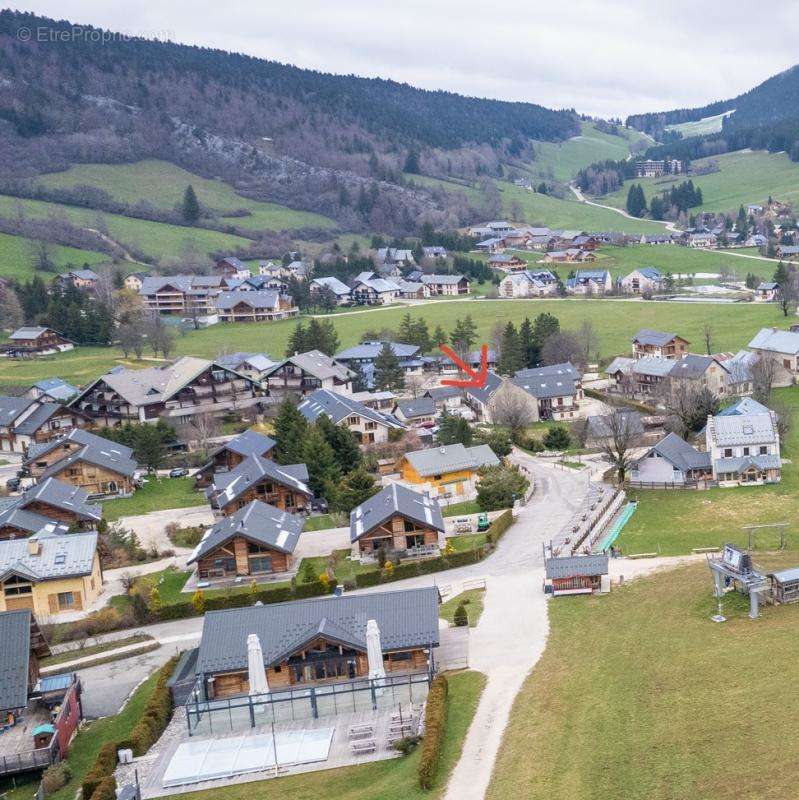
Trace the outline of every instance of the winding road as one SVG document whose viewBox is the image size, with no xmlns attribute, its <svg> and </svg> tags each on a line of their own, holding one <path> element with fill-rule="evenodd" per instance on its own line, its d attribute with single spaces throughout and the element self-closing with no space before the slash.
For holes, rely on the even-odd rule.
<svg viewBox="0 0 799 800">
<path fill-rule="evenodd" d="M 628 219 L 635 221 L 641 221 L 641 219 L 633 216 L 624 210 L 607 205 L 602 204 L 586 199 L 580 189 L 573 184 L 569 184 L 570 189 L 579 202 L 589 205 L 615 212 Z M 670 221 L 654 220 L 649 219 L 645 221 L 663 225 L 667 231 L 678 233 L 679 231 L 675 223 Z"/>
</svg>

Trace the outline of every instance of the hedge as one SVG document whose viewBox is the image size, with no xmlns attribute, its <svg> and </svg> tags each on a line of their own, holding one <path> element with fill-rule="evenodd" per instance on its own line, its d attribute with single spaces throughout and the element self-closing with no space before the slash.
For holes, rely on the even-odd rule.
<svg viewBox="0 0 799 800">
<path fill-rule="evenodd" d="M 101 747 L 94 762 L 85 775 L 82 782 L 82 796 L 90 799 L 102 781 L 114 772 L 117 762 L 117 743 L 113 742 L 105 742 Z"/>
<path fill-rule="evenodd" d="M 487 533 L 487 541 L 493 546 L 495 546 L 513 522 L 513 517 L 512 512 L 509 508 L 496 518 L 492 523 Z"/>
<path fill-rule="evenodd" d="M 375 570 L 359 573 L 355 576 L 355 588 L 362 588 L 371 587 L 377 585 L 468 565 L 475 563 L 483 559 L 487 553 L 486 547 L 479 547 L 472 550 L 464 551 L 445 556 L 417 561 L 410 561 L 396 565 L 390 575 L 384 570 Z"/>
<path fill-rule="evenodd" d="M 431 788 L 435 779 L 439 764 L 441 749 L 445 733 L 447 706 L 448 682 L 445 675 L 439 674 L 433 680 L 427 698 L 425 712 L 425 725 L 418 771 L 419 786 L 426 791 Z"/>
<path fill-rule="evenodd" d="M 91 800 L 116 800 L 116 781 L 114 775 L 112 774 L 102 780 L 93 794 Z"/>
</svg>

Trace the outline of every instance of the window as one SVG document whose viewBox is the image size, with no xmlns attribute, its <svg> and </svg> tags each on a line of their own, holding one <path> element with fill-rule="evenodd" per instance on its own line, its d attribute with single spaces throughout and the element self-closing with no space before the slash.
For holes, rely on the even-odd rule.
<svg viewBox="0 0 799 800">
<path fill-rule="evenodd" d="M 725 458 L 729 458 L 733 456 L 733 452 L 732 448 L 725 448 L 723 452 L 723 454 Z"/>
<path fill-rule="evenodd" d="M 366 422 L 365 427 L 367 431 L 375 430 L 377 426 L 375 422 Z"/>
<path fill-rule="evenodd" d="M 768 454 L 768 447 L 764 445 L 761 445 L 759 449 L 759 454 L 762 455 Z"/>
<path fill-rule="evenodd" d="M 254 557 L 251 557 L 249 561 L 250 565 L 250 571 L 253 573 L 263 572 L 264 573 L 270 573 L 273 571 L 272 558 L 268 556 L 258 556 Z"/>
<path fill-rule="evenodd" d="M 415 526 L 414 523 L 408 520 L 404 520 L 404 528 L 405 532 L 411 532 L 415 530 Z"/>
<path fill-rule="evenodd" d="M 750 448 L 748 447 L 744 447 L 743 450 L 743 455 L 746 456 L 750 455 Z"/>
<path fill-rule="evenodd" d="M 441 480 L 442 476 L 441 474 L 437 474 L 433 476 L 434 480 Z"/>
<path fill-rule="evenodd" d="M 74 596 L 73 592 L 60 592 L 57 596 L 59 609 L 67 609 L 71 608 L 74 604 Z"/>
<path fill-rule="evenodd" d="M 354 415 L 349 417 L 348 416 L 347 423 L 349 425 L 358 425 L 359 423 L 359 417 Z"/>
<path fill-rule="evenodd" d="M 4 583 L 4 590 L 6 597 L 13 596 L 29 595 L 32 594 L 32 585 L 23 579 L 16 576 L 13 576 Z"/>
</svg>

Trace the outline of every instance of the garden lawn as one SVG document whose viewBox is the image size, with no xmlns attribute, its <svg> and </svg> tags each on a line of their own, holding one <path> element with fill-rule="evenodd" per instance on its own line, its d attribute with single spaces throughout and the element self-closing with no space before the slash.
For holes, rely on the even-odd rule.
<svg viewBox="0 0 799 800">
<path fill-rule="evenodd" d="M 37 272 L 32 263 L 33 242 L 23 237 L 0 233 L 0 276 L 23 281 L 30 280 L 36 273 L 47 282 L 54 276 L 49 273 Z M 48 245 L 48 252 L 52 261 L 60 271 L 83 268 L 85 265 L 94 266 L 104 261 L 110 260 L 109 256 L 103 253 L 58 245 Z"/>
<path fill-rule="evenodd" d="M 208 789 L 192 793 L 192 800 L 286 800 L 318 800 L 326 796 L 340 800 L 436 800 L 442 796 L 449 776 L 460 755 L 466 733 L 474 715 L 485 681 L 484 675 L 470 670 L 449 674 L 449 691 L 447 703 L 447 719 L 437 778 L 430 790 L 424 791 L 419 788 L 417 775 L 420 747 L 408 756 L 339 769 L 311 772 L 253 783 L 231 784 L 215 789 Z"/>
<path fill-rule="evenodd" d="M 186 186 L 192 185 L 202 208 L 219 212 L 220 220 L 234 226 L 249 230 L 279 230 L 297 228 L 330 228 L 335 226 L 334 221 L 322 215 L 304 211 L 298 211 L 279 204 L 255 201 L 237 194 L 233 187 L 219 180 L 203 178 L 166 161 L 149 159 L 138 162 L 125 164 L 79 164 L 61 172 L 41 175 L 36 182 L 49 188 L 72 188 L 81 184 L 94 186 L 105 191 L 118 201 L 132 205 L 144 200 L 161 209 L 170 210 L 180 206 Z M 226 217 L 224 213 L 247 209 L 251 215 L 242 217 Z"/>
<path fill-rule="evenodd" d="M 463 603 L 466 610 L 469 623 L 469 627 L 475 627 L 478 623 L 483 611 L 483 605 L 485 589 L 470 589 L 456 596 L 439 606 L 439 618 L 447 620 L 450 624 L 454 624 L 454 615 L 458 606 Z"/>
<path fill-rule="evenodd" d="M 719 546 L 727 542 L 743 545 L 748 544 L 748 534 L 742 526 L 788 521 L 790 525 L 788 529 L 789 545 L 799 547 L 799 531 L 795 525 L 799 514 L 799 426 L 799 386 L 775 390 L 775 395 L 793 410 L 793 426 L 786 440 L 782 442 L 782 456 L 792 461 L 783 465 L 781 483 L 772 485 L 709 489 L 705 491 L 685 490 L 637 490 L 628 492 L 629 498 L 638 500 L 638 507 L 616 542 L 624 554 L 657 552 L 663 555 L 689 554 L 693 548 Z M 778 531 L 766 530 L 757 534 L 754 544 L 758 550 L 772 549 L 779 544 Z"/>
<path fill-rule="evenodd" d="M 307 518 L 304 528 L 305 531 L 315 531 L 333 528 L 336 527 L 333 519 L 330 514 L 320 514 L 320 515 Z"/>
<path fill-rule="evenodd" d="M 130 497 L 106 501 L 102 503 L 104 517 L 108 522 L 117 520 L 122 517 L 139 515 L 167 509 L 190 507 L 203 505 L 207 502 L 203 494 L 194 490 L 194 479 L 189 477 L 181 478 L 162 478 L 158 480 L 153 476 L 149 476 L 146 483 Z"/>
<path fill-rule="evenodd" d="M 799 164 L 792 162 L 786 153 L 768 153 L 764 151 L 738 151 L 692 162 L 694 169 L 701 167 L 711 161 L 719 163 L 720 171 L 702 175 L 689 175 L 663 176 L 659 178 L 637 178 L 626 182 L 622 188 L 600 199 L 602 203 L 624 209 L 630 184 L 634 182 L 643 186 L 647 202 L 655 195 L 689 178 L 702 190 L 703 206 L 692 208 L 691 212 L 704 211 L 729 212 L 736 214 L 740 207 L 755 203 L 765 205 L 769 195 L 780 202 L 795 202 L 799 197 Z"/>
<path fill-rule="evenodd" d="M 442 512 L 444 517 L 462 516 L 480 513 L 480 509 L 475 500 L 469 500 L 442 507 Z"/>
<path fill-rule="evenodd" d="M 549 604 L 549 632 L 546 649 L 517 696 L 486 797 L 491 800 L 566 798 L 644 800 L 759 800 L 795 796 L 799 773 L 799 760 L 786 755 L 799 752 L 799 729 L 788 722 L 799 714 L 799 693 L 792 691 L 799 652 L 799 605 L 763 606 L 760 620 L 748 620 L 748 601 L 735 593 L 723 601 L 727 623 L 717 624 L 709 620 L 716 608 L 709 569 L 702 563 L 641 578 L 605 596 L 556 599 Z M 796 565 L 799 555 L 796 551 L 763 561 L 763 567 Z"/>
<path fill-rule="evenodd" d="M 338 314 L 331 317 L 343 348 L 356 344 L 365 332 L 384 327 L 396 329 L 407 312 L 414 319 L 425 318 L 431 331 L 440 323 L 448 333 L 453 329 L 456 319 L 471 314 L 477 326 L 478 342 L 489 342 L 492 327 L 498 322 L 512 321 L 518 325 L 526 317 L 533 318 L 544 311 L 556 315 L 564 329 L 577 330 L 583 321 L 591 321 L 597 334 L 600 356 L 607 360 L 618 354 L 629 354 L 630 338 L 642 326 L 677 331 L 694 343 L 702 343 L 704 322 L 711 320 L 714 334 L 714 348 L 718 351 L 735 351 L 746 346 L 758 329 L 767 326 L 787 328 L 793 320 L 783 316 L 775 304 L 749 304 L 661 303 L 593 299 L 479 300 L 475 298 L 408 307 L 377 309 L 351 314 Z M 275 359 L 281 358 L 297 320 L 286 320 L 269 323 L 218 325 L 180 335 L 176 341 L 175 354 L 214 358 L 224 351 L 266 352 Z M 42 378 L 56 375 L 83 385 L 120 362 L 130 366 L 152 366 L 153 361 L 123 361 L 121 350 L 111 348 L 82 348 L 47 359 L 0 363 L 0 383 L 27 385 Z"/>
</svg>

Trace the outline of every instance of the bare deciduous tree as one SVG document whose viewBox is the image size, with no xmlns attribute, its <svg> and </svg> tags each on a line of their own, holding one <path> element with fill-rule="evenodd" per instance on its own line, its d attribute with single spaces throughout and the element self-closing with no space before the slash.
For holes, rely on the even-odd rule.
<svg viewBox="0 0 799 800">
<path fill-rule="evenodd" d="M 706 350 L 707 355 L 710 355 L 712 352 L 713 328 L 710 322 L 705 322 L 703 329 L 703 336 L 705 344 Z"/>
<path fill-rule="evenodd" d="M 637 417 L 635 413 L 615 408 L 610 414 L 601 418 L 605 429 L 602 449 L 605 456 L 610 462 L 615 470 L 618 484 L 623 485 L 632 461 L 631 451 L 637 441 L 636 424 Z"/>
<path fill-rule="evenodd" d="M 585 366 L 585 356 L 582 342 L 577 335 L 569 331 L 561 331 L 548 337 L 542 346 L 541 355 L 544 364 L 549 365 L 570 362 L 581 367 Z"/>
<path fill-rule="evenodd" d="M 577 334 L 583 347 L 585 363 L 592 363 L 592 357 L 598 359 L 598 336 L 591 320 L 584 320 L 581 325 Z"/>
<path fill-rule="evenodd" d="M 753 393 L 753 398 L 759 402 L 767 405 L 771 397 L 772 389 L 781 367 L 778 361 L 773 357 L 769 355 L 761 353 L 751 364 L 750 371 L 752 377 Z"/>
<path fill-rule="evenodd" d="M 491 402 L 491 413 L 494 423 L 509 428 L 513 434 L 517 433 L 535 422 L 536 416 L 529 396 L 521 389 L 507 382 L 497 393 Z"/>
<path fill-rule="evenodd" d="M 191 415 L 187 424 L 181 426 L 178 433 L 179 437 L 188 445 L 195 443 L 205 459 L 209 458 L 211 447 L 211 439 L 218 435 L 220 430 L 219 420 L 212 413 L 207 412 Z"/>
</svg>

